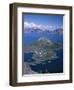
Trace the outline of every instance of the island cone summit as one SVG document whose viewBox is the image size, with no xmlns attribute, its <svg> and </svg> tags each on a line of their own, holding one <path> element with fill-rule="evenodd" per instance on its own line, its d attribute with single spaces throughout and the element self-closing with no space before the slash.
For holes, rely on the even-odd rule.
<svg viewBox="0 0 74 90">
<path fill-rule="evenodd" d="M 57 55 L 55 51 L 61 48 L 61 45 L 54 43 L 49 39 L 45 38 L 46 37 L 42 37 L 38 39 L 38 40 L 27 47 L 26 46 L 25 52 L 30 53 L 30 52 L 33 53 L 32 57 L 33 61 L 32 64 L 36 64 L 34 63 L 39 64 L 45 61 L 51 61 L 55 59 L 56 57 L 57 59 Z M 30 62 L 30 64 L 31 64 L 31 63 Z"/>
</svg>

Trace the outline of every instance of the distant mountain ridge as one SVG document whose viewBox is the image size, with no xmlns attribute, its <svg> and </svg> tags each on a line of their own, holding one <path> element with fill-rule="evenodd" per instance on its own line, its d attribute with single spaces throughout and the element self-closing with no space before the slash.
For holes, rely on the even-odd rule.
<svg viewBox="0 0 74 90">
<path fill-rule="evenodd" d="M 46 30 L 39 29 L 35 28 L 37 29 L 29 28 L 25 28 L 24 33 L 30 33 L 34 32 L 39 33 L 46 32 L 50 33 L 51 32 L 57 34 L 55 33 L 59 34 L 63 34 L 63 29 L 62 28 L 58 28 L 53 30 L 49 30 L 45 29 Z"/>
<path fill-rule="evenodd" d="M 60 26 L 56 27 L 49 25 L 39 25 L 41 24 L 38 25 L 32 22 L 32 23 L 25 22 L 24 25 L 24 31 L 25 33 L 38 32 L 38 33 L 43 32 L 52 32 L 60 34 L 64 33 L 63 32 L 63 28 Z"/>
</svg>

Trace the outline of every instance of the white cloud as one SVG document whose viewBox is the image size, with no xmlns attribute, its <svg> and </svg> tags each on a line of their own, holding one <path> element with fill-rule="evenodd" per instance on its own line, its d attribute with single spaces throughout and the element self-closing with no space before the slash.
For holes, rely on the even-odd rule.
<svg viewBox="0 0 74 90">
<path fill-rule="evenodd" d="M 45 31 L 45 30 L 49 31 L 53 31 L 57 28 L 56 27 L 51 25 L 47 25 L 37 24 L 33 22 L 24 22 L 24 30 L 25 28 L 28 29 L 30 31 L 32 31 L 36 29 L 39 29 L 41 31 Z"/>
<path fill-rule="evenodd" d="M 37 26 L 35 23 L 31 22 L 32 23 L 24 22 L 24 28 L 36 28 Z"/>
<path fill-rule="evenodd" d="M 31 28 L 31 27 L 30 23 L 26 22 L 24 22 L 24 28 Z"/>
<path fill-rule="evenodd" d="M 35 23 L 31 22 L 30 24 L 32 27 L 36 27 L 37 25 Z"/>
</svg>

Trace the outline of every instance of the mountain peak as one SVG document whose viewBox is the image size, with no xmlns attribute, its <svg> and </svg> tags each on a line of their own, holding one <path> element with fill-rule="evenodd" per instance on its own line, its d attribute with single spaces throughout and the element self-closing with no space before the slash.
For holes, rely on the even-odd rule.
<svg viewBox="0 0 74 90">
<path fill-rule="evenodd" d="M 49 42 L 51 41 L 47 38 L 45 37 L 41 37 L 37 40 L 40 41 L 45 41 Z"/>
</svg>

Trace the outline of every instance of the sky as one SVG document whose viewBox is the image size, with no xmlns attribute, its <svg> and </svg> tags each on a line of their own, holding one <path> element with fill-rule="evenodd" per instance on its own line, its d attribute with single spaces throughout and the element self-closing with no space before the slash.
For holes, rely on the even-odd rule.
<svg viewBox="0 0 74 90">
<path fill-rule="evenodd" d="M 42 26 L 49 26 L 49 28 L 63 28 L 63 15 L 46 15 L 40 14 L 36 14 L 28 13 L 30 14 L 25 13 L 24 15 L 23 13 L 23 17 L 25 24 L 26 25 L 31 27 L 32 26 L 38 26 L 39 24 L 40 28 Z"/>
</svg>

